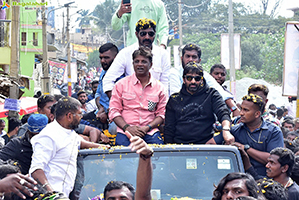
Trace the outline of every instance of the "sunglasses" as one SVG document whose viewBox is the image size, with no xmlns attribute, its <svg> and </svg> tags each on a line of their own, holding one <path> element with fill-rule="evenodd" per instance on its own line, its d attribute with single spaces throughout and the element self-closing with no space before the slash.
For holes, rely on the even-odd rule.
<svg viewBox="0 0 299 200">
<path fill-rule="evenodd" d="M 194 78 L 196 82 L 200 81 L 202 78 L 202 76 L 195 76 L 185 75 L 185 77 L 188 81 L 192 81 Z"/>
<path fill-rule="evenodd" d="M 147 34 L 151 37 L 152 37 L 156 34 L 155 33 L 154 31 L 147 32 L 143 31 L 139 33 L 141 37 L 143 37 L 147 35 Z"/>
</svg>

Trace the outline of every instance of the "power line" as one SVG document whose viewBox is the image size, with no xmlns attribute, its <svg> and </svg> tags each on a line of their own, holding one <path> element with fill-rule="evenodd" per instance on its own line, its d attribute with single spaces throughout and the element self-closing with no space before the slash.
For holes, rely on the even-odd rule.
<svg viewBox="0 0 299 200">
<path fill-rule="evenodd" d="M 184 6 L 188 8 L 194 8 L 199 7 L 206 3 L 208 0 L 198 5 L 192 6 L 187 5 L 183 3 L 183 7 Z"/>
<path fill-rule="evenodd" d="M 168 13 L 167 12 L 167 17 L 169 20 L 170 21 L 173 23 L 177 21 L 179 19 L 172 20 Z"/>
</svg>

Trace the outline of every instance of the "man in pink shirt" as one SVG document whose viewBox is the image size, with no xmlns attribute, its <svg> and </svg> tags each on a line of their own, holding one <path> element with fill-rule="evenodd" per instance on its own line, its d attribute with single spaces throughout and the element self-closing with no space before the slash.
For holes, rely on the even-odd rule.
<svg viewBox="0 0 299 200">
<path fill-rule="evenodd" d="M 113 120 L 118 127 L 117 128 L 116 145 L 121 145 L 128 146 L 130 142 L 124 132 L 129 131 L 134 136 L 138 136 L 145 140 L 148 143 L 163 144 L 163 140 L 157 127 L 164 122 L 165 114 L 165 108 L 167 101 L 167 97 L 163 85 L 158 81 L 152 77 L 149 71 L 152 65 L 152 52 L 147 48 L 142 46 L 137 50 L 133 52 L 133 64 L 135 73 L 122 79 L 116 83 L 112 91 L 112 94 L 110 102 L 109 115 L 109 119 Z"/>
</svg>

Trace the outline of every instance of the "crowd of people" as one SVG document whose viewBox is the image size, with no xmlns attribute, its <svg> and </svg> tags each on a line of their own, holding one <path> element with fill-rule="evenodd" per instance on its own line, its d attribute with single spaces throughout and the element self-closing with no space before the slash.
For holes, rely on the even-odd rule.
<svg viewBox="0 0 299 200">
<path fill-rule="evenodd" d="M 99 57 L 102 68 L 100 78 L 91 82 L 92 93 L 88 94 L 83 87 L 77 86 L 71 98 L 60 95 L 42 95 L 37 99 L 38 114 L 24 115 L 22 120 L 9 118 L 7 133 L 3 132 L 5 121 L 0 120 L 1 139 L 0 162 L 0 193 L 0 198 L 9 199 L 25 198 L 38 199 L 53 195 L 62 199 L 79 199 L 84 177 L 82 158 L 77 158 L 78 149 L 91 148 L 109 148 L 113 145 L 129 146 L 140 155 L 137 174 L 136 191 L 131 184 L 120 181 L 109 182 L 104 191 L 104 199 L 124 199 L 151 200 L 150 194 L 152 175 L 151 157 L 154 151 L 147 144 L 212 144 L 236 146 L 240 151 L 246 173 L 239 172 L 227 174 L 219 183 L 213 193 L 213 200 L 228 199 L 287 199 L 294 200 L 299 199 L 299 188 L 296 184 L 299 180 L 299 156 L 299 134 L 299 120 L 289 116 L 283 107 L 277 108 L 273 104 L 266 109 L 269 90 L 265 85 L 253 84 L 248 88 L 248 94 L 242 98 L 242 103 L 237 105 L 232 95 L 223 84 L 226 78 L 226 68 L 220 64 L 212 65 L 210 72 L 205 72 L 200 64 L 202 51 L 199 46 L 193 43 L 188 43 L 182 49 L 181 66 L 179 70 L 170 67 L 170 61 L 165 46 L 163 19 L 155 20 L 148 18 L 140 18 L 129 4 L 122 3 L 111 21 L 117 29 L 127 20 L 130 24 L 138 17 L 138 21 L 128 36 L 132 44 L 120 51 L 113 43 L 102 44 L 99 50 Z M 115 135 L 114 142 L 103 131 L 108 130 L 109 135 Z M 159 34 L 160 43 L 154 44 Z M 133 2 L 133 6 L 142 5 Z M 164 13 L 162 8 L 159 12 Z M 32 178 L 24 175 L 29 174 Z"/>
</svg>

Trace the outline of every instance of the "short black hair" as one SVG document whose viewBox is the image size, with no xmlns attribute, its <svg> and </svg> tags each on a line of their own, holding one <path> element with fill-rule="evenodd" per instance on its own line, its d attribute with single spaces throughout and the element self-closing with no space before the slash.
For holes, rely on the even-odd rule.
<svg viewBox="0 0 299 200">
<path fill-rule="evenodd" d="M 299 156 L 295 156 L 295 163 L 293 167 L 293 171 L 292 172 L 291 177 L 298 185 L 299 183 Z"/>
<path fill-rule="evenodd" d="M 275 155 L 279 156 L 278 162 L 279 162 L 281 166 L 289 165 L 287 166 L 289 166 L 287 171 L 286 172 L 287 175 L 290 176 L 291 176 L 292 171 L 295 163 L 295 158 L 294 154 L 290 149 L 279 147 L 276 148 L 270 151 L 270 155 Z"/>
<path fill-rule="evenodd" d="M 198 53 L 197 52 L 199 60 L 201 57 L 201 48 L 197 45 L 193 43 L 189 43 L 187 44 L 186 44 L 182 50 L 182 56 L 185 56 L 183 55 L 187 52 L 185 51 L 189 51 L 196 50 Z"/>
<path fill-rule="evenodd" d="M 290 135 L 297 137 L 299 136 L 299 134 L 295 131 L 290 131 L 286 133 L 286 138 L 289 134 Z"/>
<path fill-rule="evenodd" d="M 94 79 L 91 83 L 92 86 L 96 85 L 94 84 L 99 84 L 99 81 L 95 80 Z"/>
<path fill-rule="evenodd" d="M 138 34 L 140 30 L 145 30 L 151 28 L 152 28 L 155 33 L 156 31 L 156 23 L 153 19 L 141 18 L 141 20 L 140 18 L 136 24 L 136 28 L 135 29 Z"/>
<path fill-rule="evenodd" d="M 148 47 L 142 46 L 140 46 L 139 49 L 135 50 L 132 55 L 132 58 L 133 60 L 139 55 L 143 56 L 149 59 L 150 63 L 152 63 L 152 61 L 153 55 L 151 51 Z"/>
<path fill-rule="evenodd" d="M 290 124 L 294 127 L 295 127 L 295 125 L 293 121 L 294 120 L 290 120 L 289 119 L 285 120 L 282 122 L 282 126 L 283 128 L 285 123 Z"/>
<path fill-rule="evenodd" d="M 61 94 L 55 94 L 54 97 L 56 101 L 57 101 L 63 97 L 65 96 Z"/>
<path fill-rule="evenodd" d="M 249 193 L 249 196 L 251 196 L 255 198 L 259 198 L 262 195 L 256 191 L 258 191 L 258 187 L 254 179 L 251 175 L 239 172 L 233 172 L 226 175 L 226 176 L 221 179 L 218 185 L 214 191 L 213 192 L 213 196 L 212 200 L 221 200 L 221 196 L 222 198 L 224 188 L 228 182 L 238 179 L 240 179 L 245 180 L 245 184 Z"/>
<path fill-rule="evenodd" d="M 107 194 L 107 192 L 109 192 L 113 190 L 120 189 L 124 188 L 122 187 L 127 187 L 130 191 L 132 195 L 132 199 L 134 200 L 135 193 L 135 189 L 132 184 L 122 181 L 111 181 L 105 186 L 104 193 L 104 200 L 106 200 Z"/>
<path fill-rule="evenodd" d="M 21 123 L 23 124 L 27 123 L 28 118 L 34 113 L 28 113 L 30 114 L 25 114 L 21 119 Z"/>
<path fill-rule="evenodd" d="M 220 68 L 220 69 L 224 70 L 225 74 L 227 73 L 226 70 L 225 66 L 222 64 L 215 64 L 211 67 L 210 72 L 211 75 L 216 68 Z"/>
<path fill-rule="evenodd" d="M 63 97 L 58 101 L 56 106 L 55 107 L 55 117 L 58 121 L 59 120 L 64 116 L 70 112 L 74 114 L 76 111 L 80 109 L 81 105 L 81 103 L 76 99 L 72 97 Z"/>
<path fill-rule="evenodd" d="M 257 181 L 257 184 L 259 188 L 259 193 L 261 193 L 269 200 L 288 200 L 288 194 L 286 190 L 281 183 L 279 183 L 271 179 L 264 178 Z"/>
<path fill-rule="evenodd" d="M 5 123 L 5 120 L 1 119 L 0 118 L 0 123 Z"/>
<path fill-rule="evenodd" d="M 284 112 L 283 109 L 279 108 L 276 113 L 277 115 L 277 117 L 282 117 Z"/>
<path fill-rule="evenodd" d="M 116 55 L 119 51 L 117 47 L 117 46 L 112 43 L 106 43 L 102 45 L 101 45 L 99 49 L 99 53 L 103 53 L 109 50 L 116 53 Z"/>
<path fill-rule="evenodd" d="M 37 103 L 38 108 L 39 108 L 43 109 L 46 105 L 48 102 L 55 102 L 55 99 L 53 95 L 43 95 L 38 98 Z"/>
<path fill-rule="evenodd" d="M 242 99 L 244 102 L 244 100 L 249 101 L 253 103 L 257 106 L 258 106 L 260 112 L 263 113 L 265 105 L 265 103 L 262 98 L 263 97 L 261 97 L 258 95 L 256 95 L 251 93 L 249 94 L 244 96 Z"/>
<path fill-rule="evenodd" d="M 269 109 L 273 106 L 277 107 L 276 106 L 275 104 L 270 104 L 268 108 L 269 108 Z"/>
<path fill-rule="evenodd" d="M 253 93 L 251 92 L 256 92 L 260 91 L 264 93 L 263 94 L 267 97 L 267 96 L 269 92 L 269 90 L 267 86 L 260 84 L 252 84 L 248 89 L 248 94 Z"/>
<path fill-rule="evenodd" d="M 12 131 L 17 127 L 21 126 L 22 123 L 21 120 L 20 120 L 17 118 L 12 117 L 8 119 L 8 132 L 11 132 Z"/>
<path fill-rule="evenodd" d="M 194 62 L 188 62 L 183 71 L 183 78 L 184 78 L 186 74 L 191 73 L 195 73 L 202 77 L 203 77 L 203 70 L 202 66 L 198 63 Z"/>
</svg>

